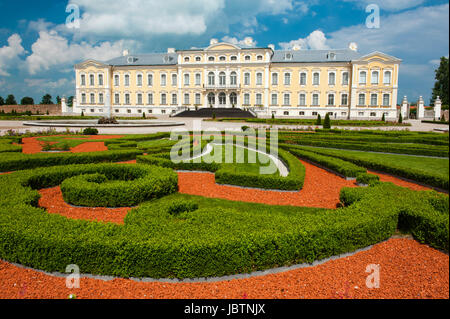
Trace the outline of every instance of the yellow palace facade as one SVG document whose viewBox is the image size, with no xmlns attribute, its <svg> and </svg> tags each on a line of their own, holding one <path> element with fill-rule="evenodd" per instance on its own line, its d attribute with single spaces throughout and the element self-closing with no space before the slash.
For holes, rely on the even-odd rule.
<svg viewBox="0 0 450 319">
<path fill-rule="evenodd" d="M 380 119 L 384 113 L 386 119 L 395 119 L 397 115 L 398 74 L 401 60 L 380 52 L 363 55 L 358 53 L 354 43 L 348 49 L 330 50 L 304 50 L 296 49 L 288 51 L 275 50 L 273 45 L 263 48 L 248 47 L 219 42 L 213 39 L 207 48 L 183 50 L 168 49 L 166 53 L 158 53 L 134 55 L 125 51 L 122 56 L 105 62 L 87 60 L 75 66 L 76 80 L 76 95 L 70 113 L 90 115 L 137 116 L 144 112 L 148 115 L 173 115 L 187 109 L 212 108 L 241 108 L 249 110 L 259 117 L 271 117 L 314 118 L 319 114 L 324 117 L 327 112 L 334 118 L 369 119 Z"/>
</svg>

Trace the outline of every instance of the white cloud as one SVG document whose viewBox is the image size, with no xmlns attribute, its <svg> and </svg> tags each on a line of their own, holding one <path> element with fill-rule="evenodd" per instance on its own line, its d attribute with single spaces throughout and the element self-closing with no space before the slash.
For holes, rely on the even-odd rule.
<svg viewBox="0 0 450 319">
<path fill-rule="evenodd" d="M 0 48 L 0 76 L 8 76 L 10 75 L 6 70 L 11 68 L 13 63 L 18 60 L 19 56 L 26 52 L 22 45 L 22 41 L 21 37 L 17 34 L 12 34 L 8 39 L 8 44 Z"/>
<path fill-rule="evenodd" d="M 253 38 L 249 37 L 247 37 L 243 40 L 239 40 L 235 37 L 225 36 L 222 39 L 222 41 L 229 43 L 231 43 L 237 45 L 252 47 L 256 47 L 257 43 Z"/>
<path fill-rule="evenodd" d="M 343 0 L 346 2 L 355 2 L 360 6 L 366 7 L 367 5 L 371 4 L 375 4 L 379 5 L 381 10 L 392 11 L 397 11 L 415 7 L 424 3 L 426 1 L 424 0 Z"/>
<path fill-rule="evenodd" d="M 40 31 L 38 40 L 32 45 L 32 54 L 26 58 L 25 64 L 30 74 L 34 74 L 42 70 L 48 70 L 54 66 L 73 64 L 82 60 L 89 59 L 96 59 L 102 61 L 110 59 L 119 56 L 123 50 L 124 46 L 124 41 L 118 41 L 113 43 L 107 42 L 103 42 L 97 45 L 93 45 L 86 42 L 76 43 L 69 43 L 68 39 L 59 35 L 56 31 Z"/>
<path fill-rule="evenodd" d="M 25 83 L 30 87 L 36 87 L 50 89 L 55 89 L 63 87 L 70 83 L 70 82 L 67 78 L 63 78 L 55 81 L 50 81 L 47 79 L 25 79 Z"/>
<path fill-rule="evenodd" d="M 279 43 L 280 47 L 284 50 L 291 50 L 294 46 L 298 46 L 302 49 L 309 49 L 318 50 L 327 49 L 330 47 L 326 43 L 327 40 L 324 33 L 319 30 L 315 30 L 309 35 L 305 38 L 300 38 L 296 40 L 293 40 L 289 42 L 283 42 Z"/>
</svg>

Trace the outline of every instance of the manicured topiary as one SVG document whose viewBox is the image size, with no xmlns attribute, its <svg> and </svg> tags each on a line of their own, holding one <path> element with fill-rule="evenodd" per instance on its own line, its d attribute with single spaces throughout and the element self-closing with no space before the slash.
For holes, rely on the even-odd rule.
<svg viewBox="0 0 450 319">
<path fill-rule="evenodd" d="M 323 129 L 330 129 L 331 127 L 331 122 L 329 113 L 327 113 L 325 117 L 325 119 L 323 125 Z"/>
<path fill-rule="evenodd" d="M 322 123 L 321 117 L 319 113 L 315 124 L 317 125 L 321 125 Z"/>
</svg>

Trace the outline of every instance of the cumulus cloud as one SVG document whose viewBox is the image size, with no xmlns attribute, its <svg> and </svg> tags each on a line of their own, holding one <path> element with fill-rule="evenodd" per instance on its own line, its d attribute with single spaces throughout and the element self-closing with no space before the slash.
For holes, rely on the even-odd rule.
<svg viewBox="0 0 450 319">
<path fill-rule="evenodd" d="M 364 7 L 370 4 L 375 4 L 379 5 L 382 10 L 391 11 L 397 11 L 415 7 L 424 3 L 426 1 L 424 0 L 344 0 L 342 1 L 349 2 L 354 2 L 358 4 L 360 6 L 364 6 Z"/>
<path fill-rule="evenodd" d="M 67 78 L 63 78 L 55 81 L 50 81 L 47 79 L 25 79 L 25 83 L 30 87 L 36 87 L 50 89 L 55 89 L 63 87 L 70 83 L 70 82 Z"/>
<path fill-rule="evenodd" d="M 320 50 L 327 49 L 330 47 L 326 44 L 327 40 L 323 32 L 319 30 L 315 30 L 309 35 L 305 38 L 300 38 L 296 40 L 293 40 L 289 42 L 283 42 L 279 43 L 280 47 L 284 50 L 291 50 L 294 46 L 298 46 L 302 49 L 307 49 Z"/>
<path fill-rule="evenodd" d="M 246 37 L 246 38 L 242 40 L 238 40 L 236 37 L 224 36 L 222 39 L 223 42 L 225 42 L 237 45 L 248 47 L 256 47 L 257 43 L 254 39 L 250 37 Z"/>
<path fill-rule="evenodd" d="M 22 41 L 21 37 L 17 34 L 12 34 L 8 39 L 8 44 L 0 48 L 0 76 L 7 76 L 11 75 L 6 71 L 12 67 L 12 64 L 18 60 L 20 55 L 24 54 L 26 52 L 22 45 Z"/>
<path fill-rule="evenodd" d="M 26 58 L 25 64 L 30 74 L 34 74 L 42 70 L 48 70 L 52 67 L 66 64 L 73 64 L 82 60 L 89 59 L 94 59 L 102 61 L 110 59 L 119 56 L 123 50 L 124 46 L 124 41 L 118 41 L 113 43 L 109 42 L 105 42 L 95 45 L 90 44 L 86 42 L 76 43 L 69 43 L 68 39 L 60 35 L 55 31 L 40 31 L 38 40 L 32 46 L 32 54 Z"/>
</svg>

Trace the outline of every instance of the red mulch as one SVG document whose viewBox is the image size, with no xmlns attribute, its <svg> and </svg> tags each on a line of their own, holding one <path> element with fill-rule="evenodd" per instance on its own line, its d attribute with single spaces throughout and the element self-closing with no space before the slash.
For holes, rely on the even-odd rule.
<svg viewBox="0 0 450 319">
<path fill-rule="evenodd" d="M 38 190 L 41 195 L 39 202 L 39 206 L 46 209 L 48 213 L 61 215 L 73 219 L 80 219 L 94 221 L 110 222 L 119 224 L 123 224 L 125 216 L 126 216 L 131 208 L 107 208 L 75 207 L 68 204 L 64 201 L 60 187 L 59 186 L 51 188 Z"/>
<path fill-rule="evenodd" d="M 369 250 L 360 252 L 349 257 L 332 260 L 318 266 L 298 269 L 281 273 L 244 279 L 205 283 L 184 283 L 138 282 L 127 279 L 116 279 L 109 281 L 87 278 L 80 279 L 80 289 L 67 289 L 65 283 L 65 278 L 56 277 L 32 270 L 15 266 L 7 262 L 0 261 L 0 298 L 7 299 L 67 299 L 70 294 L 75 294 L 78 299 L 115 299 L 119 298 L 154 299 L 216 299 L 311 299 L 408 299 L 449 298 L 449 256 L 436 250 L 409 239 L 391 239 L 373 247 Z M 366 267 L 370 264 L 379 264 L 380 278 L 380 287 L 369 289 L 366 285 L 367 274 Z"/>
<path fill-rule="evenodd" d="M 346 180 L 338 176 L 306 162 L 302 161 L 306 169 L 304 185 L 303 189 L 298 192 L 283 192 L 267 190 L 251 189 L 246 189 L 238 187 L 219 185 L 215 183 L 215 178 L 214 174 L 208 173 L 186 172 L 179 172 L 179 192 L 187 194 L 209 197 L 260 203 L 275 205 L 285 205 L 315 207 L 326 208 L 335 208 L 339 203 L 339 195 L 341 187 L 356 187 L 355 182 Z"/>
<path fill-rule="evenodd" d="M 385 182 L 391 182 L 399 186 L 406 187 L 410 189 L 418 191 L 427 190 L 431 190 L 432 188 L 416 184 L 416 183 L 409 182 L 399 178 L 397 178 L 388 174 L 370 171 L 367 172 L 380 176 L 380 181 Z"/>
</svg>

